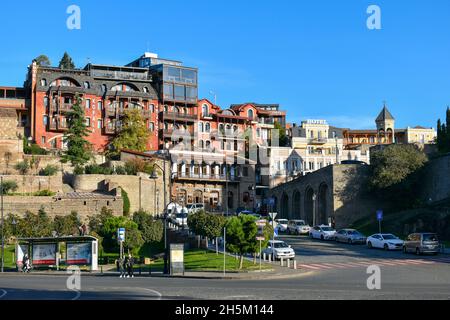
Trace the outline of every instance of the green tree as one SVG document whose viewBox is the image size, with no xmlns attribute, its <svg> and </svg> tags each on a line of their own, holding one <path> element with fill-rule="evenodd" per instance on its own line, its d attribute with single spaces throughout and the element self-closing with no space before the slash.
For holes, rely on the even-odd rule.
<svg viewBox="0 0 450 320">
<path fill-rule="evenodd" d="M 45 168 L 41 169 L 39 173 L 42 176 L 52 176 L 56 175 L 58 171 L 58 167 L 57 166 L 48 164 Z"/>
<path fill-rule="evenodd" d="M 26 160 L 19 162 L 15 165 L 15 169 L 22 175 L 26 175 L 28 173 L 30 169 L 30 165 L 28 161 Z"/>
<path fill-rule="evenodd" d="M 51 62 L 47 55 L 40 55 L 34 59 L 36 62 L 38 66 L 46 67 L 50 67 L 51 66 Z"/>
<path fill-rule="evenodd" d="M 122 187 L 121 191 L 121 195 L 123 200 L 123 215 L 125 216 L 129 216 L 130 212 L 130 201 L 128 195 L 128 194 Z"/>
<path fill-rule="evenodd" d="M 206 236 L 206 234 L 204 226 L 206 225 L 208 217 L 207 213 L 203 210 L 200 210 L 195 213 L 188 216 L 187 223 L 190 230 L 197 235 L 202 236 Z"/>
<path fill-rule="evenodd" d="M 125 248 L 132 250 L 135 253 L 144 242 L 141 234 L 136 223 L 126 217 L 121 217 L 114 217 L 108 218 L 102 228 L 102 230 L 99 234 L 103 237 L 103 247 L 107 250 L 118 250 L 117 235 L 117 229 L 121 228 L 125 228 L 125 240 L 124 244 Z"/>
<path fill-rule="evenodd" d="M 109 209 L 106 207 L 102 207 L 100 214 L 88 217 L 89 222 L 88 223 L 89 229 L 91 233 L 96 232 L 94 233 L 100 234 L 102 231 L 103 226 L 108 219 L 114 217 L 113 212 L 113 210 Z"/>
<path fill-rule="evenodd" d="M 445 124 L 442 124 L 440 119 L 438 120 L 437 129 L 437 144 L 439 152 L 443 153 L 447 153 L 450 152 L 450 107 L 447 107 L 446 114 L 446 120 Z"/>
<path fill-rule="evenodd" d="M 91 159 L 91 144 L 85 139 L 90 133 L 86 125 L 84 109 L 82 105 L 82 100 L 78 94 L 75 97 L 75 102 L 73 105 L 72 110 L 68 113 L 67 118 L 68 126 L 69 128 L 64 136 L 64 140 L 67 145 L 67 150 L 63 151 L 62 160 L 64 162 L 70 162 L 74 167 L 83 165 Z"/>
<path fill-rule="evenodd" d="M 372 175 L 370 181 L 370 185 L 376 189 L 383 189 L 400 183 L 406 179 L 410 175 L 424 166 L 427 161 L 427 156 L 414 145 L 389 145 L 382 149 L 373 152 L 371 161 Z"/>
<path fill-rule="evenodd" d="M 48 216 L 43 207 L 42 206 L 37 215 L 29 211 L 26 212 L 24 218 L 19 221 L 17 226 L 18 232 L 21 236 L 26 237 L 47 237 L 51 236 L 53 230 L 52 229 L 53 225 L 51 220 Z"/>
<path fill-rule="evenodd" d="M 70 215 L 64 216 L 55 216 L 53 223 L 53 230 L 56 231 L 59 236 L 64 236 L 77 235 L 79 231 L 78 229 L 81 224 L 80 220 L 78 216 L 78 212 L 72 211 Z"/>
<path fill-rule="evenodd" d="M 242 269 L 244 256 L 245 254 L 254 253 L 259 251 L 259 241 L 256 240 L 258 230 L 255 217 L 248 215 L 240 215 L 242 216 L 230 218 L 226 225 L 226 230 L 227 250 L 233 253 L 239 254 L 240 260 L 239 269 Z M 267 229 L 265 233 L 265 239 L 262 244 L 262 248 L 265 248 L 271 236 L 270 232 L 270 228 L 267 224 Z"/>
<path fill-rule="evenodd" d="M 275 122 L 274 125 L 274 129 L 277 130 L 278 130 L 279 138 L 279 146 L 281 147 L 285 147 L 289 145 L 289 139 L 287 135 L 286 134 L 286 128 L 282 126 L 279 122 Z"/>
<path fill-rule="evenodd" d="M 147 243 L 157 242 L 161 242 L 163 238 L 164 229 L 163 222 L 160 220 L 154 219 L 150 214 L 146 212 L 141 210 L 133 214 L 133 220 L 137 225 L 142 234 L 143 240 Z"/>
<path fill-rule="evenodd" d="M 75 65 L 72 59 L 67 52 L 65 52 L 62 58 L 59 63 L 59 68 L 69 70 L 75 69 Z"/>
<path fill-rule="evenodd" d="M 18 188 L 16 181 L 10 180 L 4 180 L 2 185 L 0 185 L 0 193 L 2 193 L 5 195 L 10 193 L 11 192 L 15 192 Z"/>
<path fill-rule="evenodd" d="M 129 109 L 124 112 L 123 122 L 120 131 L 112 141 L 110 145 L 110 149 L 108 153 L 108 157 L 115 157 L 120 154 L 120 150 L 125 149 L 129 149 L 142 152 L 146 151 L 149 132 L 143 119 L 140 110 L 136 109 Z"/>
</svg>

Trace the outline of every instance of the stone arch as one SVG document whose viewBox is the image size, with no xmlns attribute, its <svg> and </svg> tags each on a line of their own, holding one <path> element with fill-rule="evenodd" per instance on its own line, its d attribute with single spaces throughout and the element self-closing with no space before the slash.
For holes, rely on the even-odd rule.
<svg viewBox="0 0 450 320">
<path fill-rule="evenodd" d="M 315 213 L 315 209 L 314 205 L 315 205 L 313 198 L 314 198 L 314 191 L 311 187 L 307 187 L 306 192 L 305 190 L 304 205 L 304 217 L 305 222 L 311 226 L 312 226 L 316 223 L 316 219 L 314 217 Z"/>
<path fill-rule="evenodd" d="M 203 192 L 200 190 L 195 190 L 193 194 L 193 203 L 199 204 L 203 204 L 204 202 L 203 196 Z"/>
<path fill-rule="evenodd" d="M 294 192 L 292 198 L 292 216 L 295 218 L 301 218 L 301 194 L 299 190 L 294 190 Z"/>
<path fill-rule="evenodd" d="M 289 196 L 284 192 L 281 198 L 280 209 L 280 217 L 283 218 L 287 219 L 290 218 L 289 211 Z"/>
<path fill-rule="evenodd" d="M 329 196 L 329 188 L 327 184 L 326 183 L 322 183 L 319 188 L 318 201 L 318 223 L 321 224 L 328 224 L 329 212 L 329 199 L 328 194 Z"/>
</svg>

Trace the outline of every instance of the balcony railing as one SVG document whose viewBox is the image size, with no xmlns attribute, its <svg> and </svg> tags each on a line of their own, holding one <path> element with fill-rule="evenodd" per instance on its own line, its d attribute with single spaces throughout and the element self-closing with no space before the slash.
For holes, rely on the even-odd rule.
<svg viewBox="0 0 450 320">
<path fill-rule="evenodd" d="M 308 143 L 311 144 L 326 144 L 328 141 L 328 139 L 324 138 L 312 138 L 308 140 Z"/>
<path fill-rule="evenodd" d="M 176 173 L 175 176 L 177 179 L 184 180 L 206 180 L 210 181 L 231 182 L 239 182 L 241 177 L 229 175 L 227 176 L 223 174 L 210 174 L 196 173 L 198 174 L 192 173 L 194 174 L 188 173 Z"/>
<path fill-rule="evenodd" d="M 108 125 L 106 126 L 105 127 L 105 134 L 115 134 L 116 132 L 116 127 L 113 125 Z"/>
<path fill-rule="evenodd" d="M 49 130 L 58 131 L 64 131 L 68 130 L 68 126 L 67 123 L 65 123 L 58 121 L 51 121 L 49 124 Z"/>
<path fill-rule="evenodd" d="M 163 117 L 168 120 L 172 119 L 184 121 L 188 120 L 193 122 L 194 121 L 197 119 L 197 116 L 195 115 L 185 113 L 169 112 L 163 112 Z"/>
</svg>

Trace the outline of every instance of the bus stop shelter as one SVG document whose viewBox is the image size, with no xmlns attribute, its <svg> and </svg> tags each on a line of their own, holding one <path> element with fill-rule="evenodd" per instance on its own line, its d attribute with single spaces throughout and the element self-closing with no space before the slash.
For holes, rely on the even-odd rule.
<svg viewBox="0 0 450 320">
<path fill-rule="evenodd" d="M 91 236 L 70 236 L 68 237 L 29 238 L 19 238 L 17 241 L 15 251 L 16 264 L 19 271 L 22 267 L 23 256 L 28 253 L 32 267 L 47 268 L 54 268 L 59 269 L 60 265 L 69 266 L 89 266 L 91 271 L 98 271 L 98 239 Z M 60 243 L 66 243 L 65 255 L 62 257 L 60 250 Z"/>
</svg>

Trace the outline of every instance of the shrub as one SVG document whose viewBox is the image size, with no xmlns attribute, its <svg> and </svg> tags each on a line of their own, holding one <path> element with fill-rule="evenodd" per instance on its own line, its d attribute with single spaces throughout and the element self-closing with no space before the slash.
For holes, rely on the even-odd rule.
<svg viewBox="0 0 450 320">
<path fill-rule="evenodd" d="M 2 194 L 7 194 L 11 192 L 15 192 L 18 188 L 16 181 L 9 180 L 7 181 L 3 181 L 3 183 L 4 184 L 0 185 L 0 191 L 4 193 Z"/>
<path fill-rule="evenodd" d="M 163 238 L 164 227 L 162 221 L 154 219 L 151 215 L 144 211 L 138 211 L 133 214 L 133 221 L 137 224 L 139 229 L 142 233 L 143 240 L 147 243 L 156 242 L 161 242 Z"/>
<path fill-rule="evenodd" d="M 56 193 L 49 190 L 42 190 L 38 191 L 34 193 L 33 192 L 33 196 L 54 196 Z"/>
<path fill-rule="evenodd" d="M 31 144 L 29 147 L 26 142 L 24 145 L 24 153 L 28 155 L 47 155 L 48 153 L 47 151 L 36 144 Z"/>
<path fill-rule="evenodd" d="M 76 175 L 80 175 L 84 174 L 85 171 L 83 167 L 81 166 L 75 166 L 74 170 L 74 174 Z"/>
<path fill-rule="evenodd" d="M 41 169 L 39 175 L 44 176 L 55 176 L 58 171 L 58 167 L 54 165 L 48 165 L 43 169 Z"/>
<path fill-rule="evenodd" d="M 137 158 L 136 159 L 128 160 L 125 164 L 125 169 L 128 175 L 135 175 L 139 172 L 148 173 L 146 174 L 152 175 L 154 171 L 154 166 L 150 163 L 144 160 Z"/>
<path fill-rule="evenodd" d="M 85 174 L 102 174 L 109 175 L 113 172 L 111 168 L 101 166 L 96 164 L 92 164 L 85 167 Z"/>
<path fill-rule="evenodd" d="M 117 166 L 115 169 L 115 174 L 120 175 L 127 175 L 127 171 L 124 166 Z"/>
<path fill-rule="evenodd" d="M 25 160 L 16 164 L 15 167 L 16 170 L 20 172 L 19 173 L 23 175 L 27 174 L 30 169 L 30 166 L 27 160 Z"/>
<path fill-rule="evenodd" d="M 122 187 L 121 191 L 121 195 L 123 200 L 123 214 L 124 216 L 128 216 L 130 212 L 130 201 L 127 193 Z"/>
</svg>

